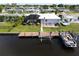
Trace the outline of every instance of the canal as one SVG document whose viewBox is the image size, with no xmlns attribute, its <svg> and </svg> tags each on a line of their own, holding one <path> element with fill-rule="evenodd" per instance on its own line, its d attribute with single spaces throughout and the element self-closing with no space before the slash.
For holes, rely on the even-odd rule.
<svg viewBox="0 0 79 59">
<path fill-rule="evenodd" d="M 42 42 L 42 44 L 39 39 L 40 38 L 18 38 L 18 35 L 16 34 L 7 34 L 9 35 L 5 34 L 0 34 L 0 56 L 75 56 L 79 55 L 79 46 L 76 48 L 66 48 L 62 43 L 59 37 L 53 37 L 51 41 L 47 40 Z"/>
</svg>

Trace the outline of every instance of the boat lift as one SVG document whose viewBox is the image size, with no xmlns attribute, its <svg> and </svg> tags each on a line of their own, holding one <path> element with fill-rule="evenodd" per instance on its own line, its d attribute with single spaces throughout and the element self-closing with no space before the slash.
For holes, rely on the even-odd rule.
<svg viewBox="0 0 79 59">
<path fill-rule="evenodd" d="M 52 35 L 51 37 L 52 32 L 46 33 L 44 32 L 42 22 L 41 24 L 39 36 L 41 42 L 44 40 L 43 37 L 49 37 L 50 41 L 52 37 Z"/>
</svg>

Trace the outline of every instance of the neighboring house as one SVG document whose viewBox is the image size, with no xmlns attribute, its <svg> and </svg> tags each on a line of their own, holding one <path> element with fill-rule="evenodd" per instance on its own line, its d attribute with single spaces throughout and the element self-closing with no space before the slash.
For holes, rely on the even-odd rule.
<svg viewBox="0 0 79 59">
<path fill-rule="evenodd" d="M 79 12 L 79 8 L 74 8 L 76 9 L 72 9 L 74 10 L 72 11 Z"/>
<path fill-rule="evenodd" d="M 63 7 L 60 7 L 56 9 L 59 11 L 62 12 L 69 12 L 70 10 Z"/>
<path fill-rule="evenodd" d="M 77 17 L 73 15 L 62 14 L 62 19 L 61 24 L 63 21 L 64 24 L 69 25 L 71 23 L 79 23 L 79 21 L 78 17 Z"/>
<path fill-rule="evenodd" d="M 79 7 L 77 6 L 76 5 L 74 9 L 72 9 L 72 11 L 77 12 L 79 12 Z"/>
<path fill-rule="evenodd" d="M 41 22 L 41 25 L 44 27 L 56 27 L 60 22 L 60 17 L 59 17 L 53 13 L 51 14 L 38 14 L 41 16 L 39 18 Z"/>
<path fill-rule="evenodd" d="M 24 10 L 24 12 L 40 12 L 39 8 L 33 7 L 25 7 Z"/>
<path fill-rule="evenodd" d="M 62 22 L 61 20 L 62 25 L 70 25 L 70 23 L 74 20 L 73 16 L 69 15 L 62 15 Z"/>
<path fill-rule="evenodd" d="M 15 9 L 16 13 L 22 13 L 23 12 L 23 8 L 17 7 Z"/>
<path fill-rule="evenodd" d="M 75 15 L 77 14 L 71 16 L 73 16 L 74 17 L 71 23 L 79 23 L 79 15 Z"/>
<path fill-rule="evenodd" d="M 73 21 L 74 17 L 70 15 L 64 15 L 63 18 L 63 20 L 70 22 Z"/>
<path fill-rule="evenodd" d="M 3 13 L 7 12 L 7 13 L 16 11 L 13 9 L 15 8 L 9 7 L 5 7 L 2 11 Z"/>
<path fill-rule="evenodd" d="M 2 11 L 2 13 L 10 13 L 8 12 L 16 13 L 27 12 L 32 13 L 30 12 L 34 13 L 47 12 L 52 12 L 56 11 L 56 10 L 52 8 L 44 9 L 38 6 L 39 7 L 30 6 L 28 7 L 5 7 Z"/>
<path fill-rule="evenodd" d="M 55 9 L 51 8 L 45 9 L 41 8 L 41 12 L 52 12 L 57 11 Z"/>
<path fill-rule="evenodd" d="M 12 12 L 17 13 L 23 12 L 23 8 L 17 7 L 16 8 L 12 7 L 7 7 L 9 8 L 4 8 L 2 11 L 2 13 L 8 13 Z"/>
<path fill-rule="evenodd" d="M 0 14 L 0 22 L 9 21 L 16 21 L 17 20 L 19 16 L 23 16 L 19 14 Z"/>
</svg>

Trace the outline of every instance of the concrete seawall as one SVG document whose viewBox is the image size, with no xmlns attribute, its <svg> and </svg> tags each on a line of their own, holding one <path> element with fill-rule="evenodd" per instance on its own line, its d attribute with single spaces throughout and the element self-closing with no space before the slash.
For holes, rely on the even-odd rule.
<svg viewBox="0 0 79 59">
<path fill-rule="evenodd" d="M 26 37 L 30 36 L 28 37 L 33 36 L 31 37 L 38 36 L 43 36 L 41 37 L 52 36 L 50 37 L 55 36 L 59 36 L 59 33 L 57 32 L 21 32 L 21 34 L 20 32 L 18 36 L 21 37 Z"/>
<path fill-rule="evenodd" d="M 15 34 L 19 34 L 19 32 L 0 32 L 0 35 L 4 35 Z"/>
</svg>

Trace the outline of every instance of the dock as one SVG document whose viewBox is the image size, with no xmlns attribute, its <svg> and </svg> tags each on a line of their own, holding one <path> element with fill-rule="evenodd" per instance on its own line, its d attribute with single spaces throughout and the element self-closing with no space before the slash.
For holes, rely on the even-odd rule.
<svg viewBox="0 0 79 59">
<path fill-rule="evenodd" d="M 52 36 L 50 37 L 55 36 L 59 36 L 58 32 L 21 32 L 21 34 L 20 32 L 18 36 L 21 37 L 37 37 L 35 36 L 40 37 L 42 36 L 43 37 Z"/>
</svg>

